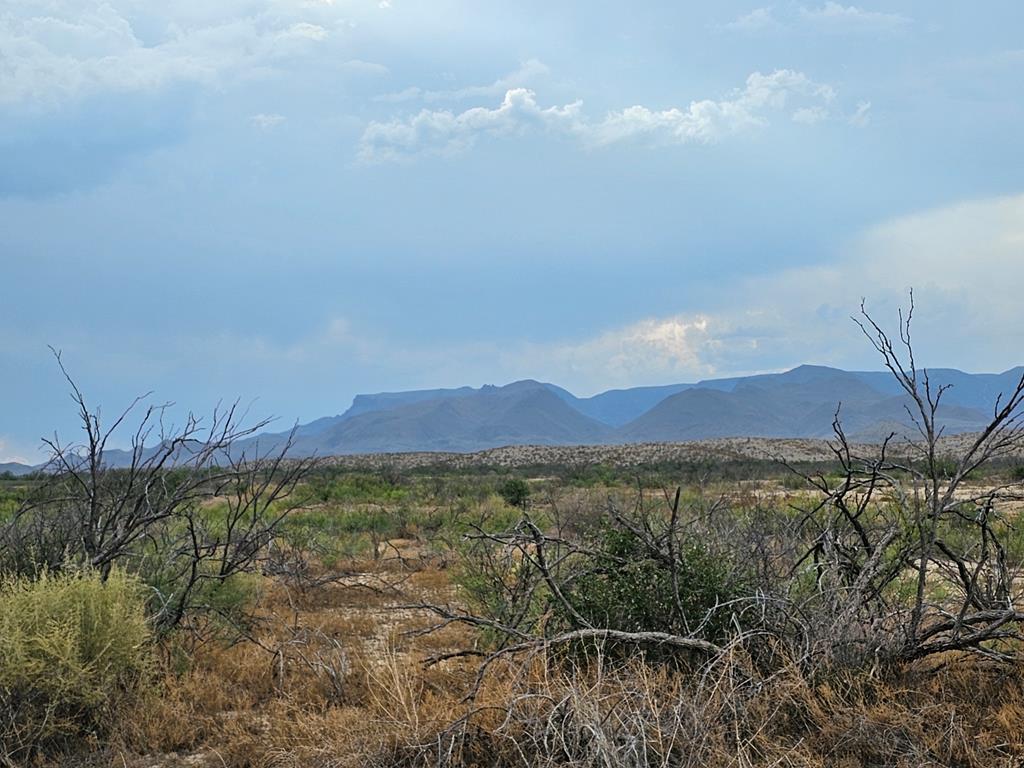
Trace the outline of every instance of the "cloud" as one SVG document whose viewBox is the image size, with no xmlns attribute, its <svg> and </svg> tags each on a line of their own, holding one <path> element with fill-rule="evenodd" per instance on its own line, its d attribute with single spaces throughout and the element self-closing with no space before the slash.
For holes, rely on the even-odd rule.
<svg viewBox="0 0 1024 768">
<path fill-rule="evenodd" d="M 767 125 L 771 113 L 785 110 L 794 101 L 804 102 L 798 109 L 815 109 L 814 116 L 819 120 L 828 117 L 828 107 L 837 97 L 831 86 L 814 82 L 803 73 L 790 70 L 777 70 L 769 74 L 752 73 L 744 85 L 723 99 L 694 101 L 686 108 L 655 110 L 639 105 L 613 112 L 596 121 L 585 117 L 579 100 L 563 106 L 541 107 L 533 91 L 521 87 L 507 91 L 501 104 L 496 108 L 476 107 L 457 113 L 446 110 L 423 110 L 410 118 L 370 123 L 363 133 L 359 154 L 362 161 L 377 162 L 408 158 L 418 154 L 449 155 L 468 149 L 482 136 L 508 136 L 538 129 L 573 138 L 588 146 L 602 146 L 639 138 L 663 144 L 709 143 L 746 130 Z"/>
<path fill-rule="evenodd" d="M 370 162 L 397 160 L 421 153 L 449 155 L 468 149 L 482 136 L 496 136 L 520 133 L 532 128 L 553 129 L 563 132 L 573 132 L 579 124 L 579 101 L 560 107 L 543 108 L 538 105 L 534 93 L 526 89 L 514 89 L 507 92 L 498 108 L 475 107 L 457 114 L 450 111 L 433 111 L 424 109 L 410 119 L 369 123 L 361 138 L 360 159 Z"/>
<path fill-rule="evenodd" d="M 423 385 L 445 382 L 454 369 L 481 380 L 510 380 L 527 377 L 554 381 L 581 393 L 617 386 L 663 383 L 787 368 L 806 362 L 875 369 L 880 364 L 851 321 L 863 297 L 878 319 L 889 326 L 912 286 L 919 307 L 915 336 L 924 365 L 955 365 L 974 370 L 1002 370 L 1024 362 L 1024 308 L 1018 294 L 1024 279 L 1024 195 L 967 202 L 884 221 L 866 230 L 820 264 L 784 270 L 736 282 L 725 290 L 705 292 L 706 299 L 666 316 L 644 318 L 582 337 L 493 343 L 483 340 L 453 345 L 410 345 L 380 337 L 338 319 L 305 341 L 274 353 L 292 362 L 350 357 L 377 370 L 430 372 Z M 234 339 L 224 349 L 248 348 Z"/>
<path fill-rule="evenodd" d="M 775 17 L 771 7 L 756 8 L 748 13 L 740 16 L 734 20 L 723 25 L 723 29 L 745 32 L 758 32 L 778 28 L 783 26 Z"/>
<path fill-rule="evenodd" d="M 1024 195 L 965 202 L 891 220 L 875 225 L 849 243 L 838 258 L 826 264 L 783 271 L 736 285 L 731 302 L 700 308 L 719 341 L 717 366 L 732 370 L 755 370 L 772 361 L 833 363 L 839 365 L 877 365 L 858 337 L 849 319 L 865 296 L 881 319 L 891 320 L 913 286 L 919 305 L 917 336 L 922 360 L 929 364 L 957 365 L 978 370 L 1000 370 L 1024 363 L 1024 309 L 1019 300 L 1019 287 L 1024 281 Z M 950 360 L 950 350 L 957 350 L 962 357 Z"/>
<path fill-rule="evenodd" d="M 373 100 L 379 102 L 398 103 L 408 101 L 412 101 L 421 98 L 424 91 L 420 88 L 415 86 L 411 86 L 399 91 L 375 96 Z"/>
<path fill-rule="evenodd" d="M 252 3 L 226 1 L 201 7 L 187 2 L 142 6 L 128 0 L 52 0 L 46 4 L 16 3 L 0 15 L 0 106 L 27 105 L 50 107 L 102 92 L 152 90 L 174 83 L 218 84 L 225 77 L 250 73 L 256 68 L 306 53 L 309 45 L 323 42 L 331 35 L 326 27 L 295 17 L 300 9 L 275 0 Z"/>
<path fill-rule="evenodd" d="M 509 378 L 528 376 L 555 381 L 581 394 L 611 387 L 689 381 L 705 378 L 785 369 L 803 363 L 829 364 L 847 368 L 879 369 L 880 362 L 851 320 L 865 298 L 870 312 L 886 327 L 894 327 L 898 307 L 906 305 L 908 288 L 914 288 L 918 309 L 915 322 L 915 347 L 922 365 L 956 366 L 975 371 L 1001 371 L 1024 363 L 1024 308 L 1019 299 L 1019 287 L 1024 281 L 1024 195 L 967 202 L 881 222 L 856 237 L 831 261 L 740 281 L 718 296 L 708 290 L 709 301 L 667 317 L 649 318 L 575 341 L 521 344 L 501 354 L 502 366 Z"/>
<path fill-rule="evenodd" d="M 599 124 L 586 127 L 583 132 L 594 144 L 608 144 L 644 135 L 662 143 L 711 142 L 748 129 L 767 125 L 769 113 L 782 110 L 795 98 L 803 98 L 815 102 L 823 117 L 827 116 L 827 105 L 835 99 L 836 93 L 831 86 L 816 83 L 802 73 L 791 70 L 777 70 L 767 75 L 757 72 L 749 76 L 744 87 L 722 100 L 704 100 L 691 102 L 688 108 L 654 111 L 642 106 L 635 106 L 610 114 Z"/>
<path fill-rule="evenodd" d="M 324 27 L 306 22 L 300 22 L 294 24 L 278 33 L 278 38 L 294 38 L 307 39 L 319 42 L 325 40 L 330 35 Z"/>
<path fill-rule="evenodd" d="M 194 105 L 195 94 L 188 89 L 172 89 L 159 93 L 103 93 L 82 102 L 68 104 L 55 115 L 34 110 L 6 112 L 0 108 L 0 197 L 40 198 L 88 189 L 116 177 L 127 163 L 182 140 L 188 133 L 188 117 Z"/>
<path fill-rule="evenodd" d="M 831 0 L 822 6 L 812 7 L 802 6 L 776 17 L 773 7 L 760 7 L 718 26 L 722 30 L 751 34 L 787 29 L 792 30 L 800 29 L 838 33 L 863 32 L 892 32 L 913 23 L 911 18 L 900 14 L 866 10 L 854 5 L 846 6 Z"/>
<path fill-rule="evenodd" d="M 565 337 L 552 330 L 539 337 L 492 340 L 484 327 L 460 342 L 425 342 L 385 333 L 354 318 L 325 318 L 319 327 L 297 337 L 281 332 L 185 332 L 161 346 L 160 367 L 205 371 L 226 387 L 249 386 L 265 395 L 276 385 L 288 393 L 296 369 L 331 402 L 336 382 L 354 374 L 349 385 L 361 388 L 409 388 L 511 381 L 527 377 L 553 381 L 583 395 L 612 387 L 666 383 L 784 369 L 805 362 L 856 369 L 877 369 L 880 363 L 850 320 L 864 296 L 876 317 L 890 328 L 910 286 L 919 304 L 914 336 L 921 363 L 993 371 L 1024 363 L 1024 309 L 1019 296 L 1024 279 L 1024 195 L 1020 196 L 962 203 L 882 222 L 868 229 L 819 264 L 784 270 L 699 291 L 702 298 L 661 316 L 643 316 L 578 337 Z M 142 338 L 113 350 L 97 339 L 75 346 L 99 377 L 118 370 L 154 372 L 150 340 Z M 276 407 L 281 413 L 294 414 L 295 403 L 287 399 Z"/>
<path fill-rule="evenodd" d="M 894 30 L 909 24 L 911 19 L 900 14 L 864 10 L 856 6 L 844 6 L 832 0 L 817 8 L 801 8 L 800 16 L 803 20 L 819 27 L 841 30 Z"/>
<path fill-rule="evenodd" d="M 392 93 L 376 96 L 374 101 L 397 103 L 416 100 L 427 102 L 453 101 L 486 96 L 503 95 L 508 91 L 525 85 L 536 78 L 549 73 L 549 68 L 542 62 L 536 59 L 526 60 L 515 70 L 499 78 L 488 85 L 471 86 L 448 90 L 427 90 L 414 86 Z"/>
<path fill-rule="evenodd" d="M 828 110 L 819 106 L 813 107 L 805 107 L 795 110 L 791 117 L 794 122 L 811 125 L 827 119 L 829 115 Z"/>
<path fill-rule="evenodd" d="M 167 352 L 184 360 L 233 359 L 242 370 L 255 366 L 277 370 L 292 370 L 297 366 L 312 372 L 339 359 L 385 375 L 387 381 L 414 377 L 424 386 L 453 384 L 452 371 L 464 378 L 457 383 L 511 380 L 535 376 L 584 391 L 600 387 L 695 379 L 714 375 L 719 342 L 714 335 L 728 333 L 704 315 L 682 314 L 673 317 L 644 319 L 616 328 L 610 328 L 588 338 L 496 343 L 485 340 L 448 344 L 406 344 L 399 339 L 382 337 L 343 318 L 332 318 L 306 337 L 282 344 L 265 337 L 231 333 L 178 340 Z"/>
<path fill-rule="evenodd" d="M 716 346 L 714 321 L 703 315 L 680 315 L 666 318 L 649 318 L 618 328 L 609 329 L 592 338 L 578 341 L 543 344 L 525 344 L 507 354 L 503 365 L 511 370 L 535 371 L 544 378 L 588 390 L 598 383 L 605 388 L 642 382 L 664 382 L 706 377 L 715 373 L 712 357 Z"/>
<path fill-rule="evenodd" d="M 850 116 L 849 120 L 850 124 L 861 127 L 868 125 L 871 119 L 871 101 L 863 101 L 858 103 L 854 114 Z"/>
<path fill-rule="evenodd" d="M 352 59 L 342 63 L 341 66 L 343 70 L 362 74 L 378 76 L 384 76 L 390 74 L 390 69 L 386 66 L 378 63 L 365 61 L 358 59 Z"/>
<path fill-rule="evenodd" d="M 253 125 L 262 130 L 271 130 L 285 122 L 287 118 L 279 114 L 269 114 L 261 113 L 250 116 L 250 121 Z"/>
<path fill-rule="evenodd" d="M 131 0 L 18 0 L 3 5 L 0 21 L 0 197 L 39 198 L 84 191 L 107 182 L 155 151 L 183 142 L 205 129 L 192 119 L 208 90 L 216 91 L 225 111 L 238 110 L 233 119 L 243 120 L 262 109 L 267 91 L 302 77 L 304 83 L 318 76 L 336 90 L 338 80 L 387 74 L 387 67 L 352 58 L 346 27 L 337 10 L 318 2 L 316 9 L 291 0 L 177 0 L 171 4 Z M 318 53 L 316 71 L 296 71 L 314 50 Z M 253 118 L 253 124 L 269 130 L 275 121 Z"/>
</svg>

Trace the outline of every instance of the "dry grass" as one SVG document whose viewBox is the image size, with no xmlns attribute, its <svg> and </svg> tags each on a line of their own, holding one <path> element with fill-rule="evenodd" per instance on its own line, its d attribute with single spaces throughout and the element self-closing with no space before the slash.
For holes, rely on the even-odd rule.
<svg viewBox="0 0 1024 768">
<path fill-rule="evenodd" d="M 809 768 L 869 766 L 1017 766 L 1024 754 L 1024 673 L 968 659 L 949 659 L 939 668 L 922 666 L 809 681 L 797 666 L 784 666 L 763 678 L 739 650 L 704 668 L 684 670 L 634 661 L 613 663 L 595 656 L 573 660 L 538 657 L 495 665 L 472 701 L 464 701 L 476 674 L 471 662 L 450 662 L 426 668 L 422 659 L 441 650 L 472 645 L 474 637 L 464 628 L 422 637 L 406 634 L 427 624 L 427 616 L 391 609 L 399 600 L 376 595 L 360 604 L 344 588 L 301 606 L 280 587 L 267 591 L 262 647 L 247 642 L 230 648 L 207 646 L 197 649 L 187 672 L 166 675 L 158 693 L 139 705 L 119 734 L 116 756 L 104 752 L 102 761 L 139 768 L 182 766 L 459 767 L 627 766 L 637 768 L 705 766 L 797 766 Z M 426 570 L 403 585 L 421 599 L 452 596 L 446 573 Z M 319 655 L 334 661 L 341 686 L 323 669 L 302 661 Z"/>
<path fill-rule="evenodd" d="M 467 701 L 477 675 L 474 658 L 424 666 L 427 658 L 482 642 L 469 628 L 453 625 L 437 633 L 420 634 L 433 618 L 404 604 L 458 602 L 450 572 L 422 557 L 415 541 L 402 539 L 380 558 L 339 563 L 335 574 L 317 570 L 313 575 L 338 577 L 307 590 L 266 580 L 255 642 L 162 649 L 161 679 L 120 725 L 111 748 L 82 758 L 87 764 L 133 768 L 220 767 L 427 768 L 613 768 L 766 768 L 773 766 L 848 768 L 875 766 L 980 768 L 1024 765 L 1024 671 L 964 656 L 901 668 L 873 669 L 812 680 L 797 664 L 772 663 L 769 675 L 739 649 L 698 670 L 610 659 L 539 655 L 495 663 L 474 697 Z M 587 512 L 602 509 L 608 492 L 566 489 L 556 501 L 567 518 L 591 525 Z M 744 493 L 764 494 L 760 486 L 744 488 Z"/>
</svg>

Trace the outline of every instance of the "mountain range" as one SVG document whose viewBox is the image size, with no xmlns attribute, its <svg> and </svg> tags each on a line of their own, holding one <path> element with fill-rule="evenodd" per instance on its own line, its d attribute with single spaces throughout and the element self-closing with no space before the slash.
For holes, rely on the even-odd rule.
<svg viewBox="0 0 1024 768">
<path fill-rule="evenodd" d="M 324 417 L 296 427 L 290 454 L 296 456 L 405 452 L 473 452 L 510 445 L 558 446 L 690 441 L 734 437 L 795 438 L 830 438 L 837 407 L 848 437 L 859 442 L 878 441 L 892 432 L 909 433 L 913 428 L 905 407 L 911 402 L 890 373 L 846 371 L 822 366 L 803 365 L 786 372 L 606 391 L 583 399 L 554 384 L 525 380 L 501 386 L 467 387 L 356 395 L 350 408 L 339 415 Z M 1024 374 L 1024 366 L 998 374 L 971 374 L 952 369 L 929 369 L 932 387 L 947 385 L 937 417 L 947 434 L 979 431 L 988 421 L 999 393 L 1010 394 Z M 266 453 L 282 446 L 289 433 L 264 433 L 236 444 L 238 451 Z M 107 451 L 106 458 L 111 465 L 122 465 L 130 458 L 126 451 Z M 5 463 L 0 470 L 20 474 L 32 468 Z"/>
<path fill-rule="evenodd" d="M 0 475 L 4 474 L 8 474 L 16 476 L 27 474 L 33 471 L 34 467 L 17 462 L 0 462 Z"/>
<path fill-rule="evenodd" d="M 832 421 L 840 404 L 843 424 L 852 440 L 871 441 L 912 428 L 905 406 L 910 402 L 890 373 L 880 372 L 851 372 L 827 367 L 806 365 L 781 373 L 609 391 L 583 399 L 556 385 L 527 379 L 506 385 L 357 395 L 347 412 L 296 427 L 293 449 L 295 455 L 336 455 L 360 453 L 424 451 L 468 452 L 515 444 L 548 445 L 607 444 L 686 441 L 725 437 L 778 437 L 813 438 L 832 437 Z M 1024 366 L 998 374 L 970 374 L 952 369 L 930 369 L 932 386 L 950 385 L 937 416 L 948 434 L 977 431 L 987 423 L 998 394 L 1012 392 L 1024 372 Z M 280 444 L 286 432 L 253 437 L 262 452 Z"/>
</svg>

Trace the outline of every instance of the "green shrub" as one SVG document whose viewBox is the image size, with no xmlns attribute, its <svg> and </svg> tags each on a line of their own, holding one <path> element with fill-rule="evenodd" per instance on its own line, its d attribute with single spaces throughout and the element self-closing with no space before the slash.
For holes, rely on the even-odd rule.
<svg viewBox="0 0 1024 768">
<path fill-rule="evenodd" d="M 510 478 L 503 483 L 499 488 L 499 494 L 508 505 L 522 509 L 526 509 L 529 500 L 530 492 L 530 486 L 526 481 L 520 478 Z"/>
<path fill-rule="evenodd" d="M 96 572 L 51 574 L 44 571 L 36 581 L 23 578 L 0 581 L 0 762 L 28 757 L 32 751 L 73 746 L 78 739 L 102 736 L 116 721 L 117 709 L 133 698 L 146 675 L 150 658 L 149 631 L 144 612 L 144 598 L 138 580 L 114 569 L 104 583 Z"/>
<path fill-rule="evenodd" d="M 323 503 L 335 502 L 362 503 L 391 503 L 405 500 L 409 495 L 409 490 L 386 477 L 359 473 L 353 473 L 324 477 L 316 477 L 311 480 L 307 491 L 313 500 Z"/>
<path fill-rule="evenodd" d="M 696 539 L 681 542 L 673 552 L 676 576 L 673 580 L 671 561 L 668 552 L 652 553 L 635 533 L 623 528 L 607 526 L 594 551 L 588 557 L 588 573 L 577 578 L 567 597 L 575 610 L 593 626 L 630 632 L 657 631 L 683 635 L 695 633 L 714 641 L 727 634 L 733 608 L 718 608 L 743 594 L 743 585 L 728 561 L 712 553 Z"/>
</svg>

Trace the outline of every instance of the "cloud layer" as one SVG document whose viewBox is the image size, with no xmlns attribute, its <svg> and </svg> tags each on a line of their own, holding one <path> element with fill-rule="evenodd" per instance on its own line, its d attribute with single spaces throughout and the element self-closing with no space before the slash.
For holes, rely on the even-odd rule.
<svg viewBox="0 0 1024 768">
<path fill-rule="evenodd" d="M 912 287 L 918 302 L 917 331 L 919 359 L 930 365 L 959 365 L 972 370 L 1000 370 L 1024 363 L 1020 351 L 1024 346 L 1024 312 L 1019 299 L 1019 286 L 1024 283 L 1024 195 L 967 202 L 898 218 L 873 227 L 846 246 L 840 256 L 826 264 L 782 271 L 742 282 L 729 292 L 729 300 L 702 308 L 701 337 L 689 362 L 692 371 L 750 372 L 785 365 L 813 362 L 877 368 L 879 364 L 850 320 L 864 298 L 882 322 L 891 325 Z M 645 370 L 640 362 L 633 370 Z"/>
<path fill-rule="evenodd" d="M 394 338 L 382 338 L 339 318 L 304 341 L 279 346 L 257 338 L 224 338 L 210 354 L 222 355 L 224 349 L 242 350 L 262 364 L 285 368 L 336 359 L 356 360 L 362 366 L 402 375 L 415 370 L 419 387 L 505 381 L 528 377 L 556 382 L 582 395 L 614 387 L 669 383 L 772 370 L 808 363 L 876 369 L 881 365 L 851 320 L 863 300 L 884 326 L 895 322 L 897 308 L 906 304 L 908 289 L 914 288 L 919 310 L 915 329 L 920 361 L 927 365 L 958 365 L 971 370 L 996 371 L 1024 363 L 1024 311 L 1019 300 L 1019 286 L 1024 283 L 1024 195 L 1020 196 L 976 201 L 902 217 L 879 224 L 852 240 L 838 257 L 826 263 L 740 280 L 727 291 L 709 291 L 707 302 L 666 317 L 648 317 L 582 337 L 495 344 L 486 340 L 446 345 L 406 345 Z M 203 345 L 188 341 L 181 346 L 191 354 Z M 458 370 L 463 379 L 452 379 L 451 370 Z"/>
<path fill-rule="evenodd" d="M 433 90 L 412 86 L 401 91 L 375 96 L 375 102 L 396 103 L 419 100 L 425 102 L 454 101 L 471 98 L 501 95 L 513 89 L 525 86 L 530 81 L 548 74 L 550 70 L 544 63 L 536 59 L 529 59 L 521 64 L 518 68 L 487 85 L 471 86 L 445 90 Z"/>
<path fill-rule="evenodd" d="M 893 32 L 909 25 L 914 20 L 901 14 L 869 10 L 853 5 L 846 6 L 832 0 L 820 6 L 803 6 L 777 13 L 774 7 L 768 6 L 753 9 L 722 25 L 725 30 L 747 33 L 759 33 L 789 29 L 801 29 L 813 32 L 823 32 L 840 34 Z"/>
<path fill-rule="evenodd" d="M 562 106 L 542 107 L 533 91 L 525 88 L 508 89 L 497 108 L 474 107 L 461 112 L 424 109 L 410 118 L 371 122 L 362 134 L 360 159 L 370 162 L 399 160 L 419 154 L 450 155 L 466 150 L 482 137 L 508 136 L 533 131 L 549 132 L 574 139 L 586 146 L 603 146 L 640 138 L 655 144 L 710 143 L 741 132 L 767 125 L 771 116 L 792 109 L 791 117 L 799 122 L 819 122 L 828 118 L 837 93 L 831 86 L 813 81 L 804 73 L 791 70 L 777 70 L 768 74 L 752 72 L 743 87 L 718 100 L 706 99 L 691 102 L 687 107 L 655 110 L 639 105 L 612 112 L 597 120 L 587 117 L 579 100 Z"/>
<path fill-rule="evenodd" d="M 184 81 L 215 85 L 230 77 L 252 77 L 264 68 L 307 53 L 333 35 L 330 26 L 340 19 L 281 0 L 265 0 L 249 3 L 235 0 L 201 3 L 190 0 L 159 5 L 117 0 L 49 0 L 45 4 L 14 0 L 0 15 L 0 105 L 27 105 L 46 108 L 107 91 L 145 91 Z M 318 22 L 303 17 L 304 13 L 317 15 Z"/>
</svg>

